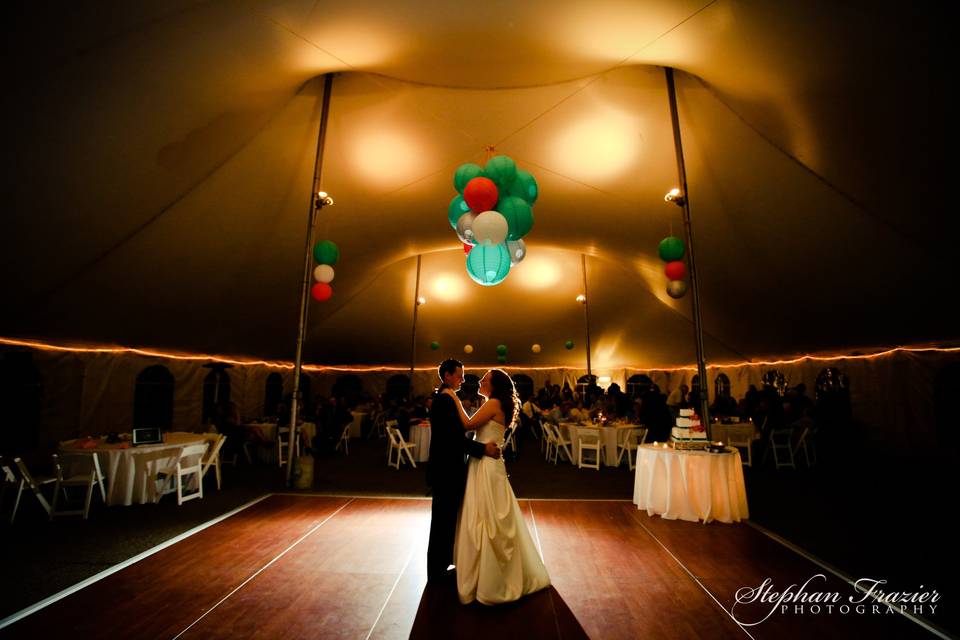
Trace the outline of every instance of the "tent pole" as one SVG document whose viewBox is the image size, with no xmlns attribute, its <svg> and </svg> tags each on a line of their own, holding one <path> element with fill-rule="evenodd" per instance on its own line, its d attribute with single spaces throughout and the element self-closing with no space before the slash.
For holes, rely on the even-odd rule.
<svg viewBox="0 0 960 640">
<path fill-rule="evenodd" d="M 415 294 L 414 298 L 410 358 L 411 356 L 409 379 L 408 399 L 413 399 L 413 380 L 415 364 L 416 344 L 416 330 L 419 304 L 419 294 L 422 258 L 422 254 L 418 254 L 417 259 Z"/>
<path fill-rule="evenodd" d="M 592 375 L 591 360 L 590 330 L 589 317 L 589 296 L 587 288 L 587 279 L 585 254 L 581 254 L 581 260 L 584 296 L 584 303 L 586 342 L 586 351 L 587 373 L 588 377 Z"/>
<path fill-rule="evenodd" d="M 712 429 L 710 424 L 708 394 L 708 381 L 706 372 L 698 282 L 695 260 L 693 236 L 688 192 L 674 80 L 673 69 L 665 66 L 665 71 L 676 156 L 679 185 L 682 199 L 683 219 L 692 293 L 692 306 L 699 385 L 699 406 L 702 423 L 707 431 L 707 438 L 711 438 Z"/>
<path fill-rule="evenodd" d="M 324 77 L 324 85 L 312 187 L 310 194 L 306 229 L 298 330 L 295 357 L 292 400 L 290 410 L 290 428 L 286 445 L 288 450 L 287 457 L 286 483 L 289 488 L 292 483 L 293 458 L 297 419 L 299 407 L 300 379 L 302 368 L 302 353 L 306 330 L 309 307 L 308 302 L 311 278 L 313 230 L 320 209 L 323 205 L 317 197 L 320 187 L 323 157 L 333 78 L 333 73 L 326 73 Z"/>
</svg>

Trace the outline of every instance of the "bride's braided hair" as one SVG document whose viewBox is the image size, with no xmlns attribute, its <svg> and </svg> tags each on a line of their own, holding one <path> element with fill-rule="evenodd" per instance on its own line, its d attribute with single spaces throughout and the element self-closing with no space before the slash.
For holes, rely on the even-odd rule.
<svg viewBox="0 0 960 640">
<path fill-rule="evenodd" d="M 495 398 L 499 400 L 504 413 L 506 422 L 505 427 L 508 428 L 515 422 L 518 416 L 520 404 L 518 395 L 516 391 L 514 383 L 508 374 L 500 369 L 491 369 L 491 398 Z"/>
</svg>

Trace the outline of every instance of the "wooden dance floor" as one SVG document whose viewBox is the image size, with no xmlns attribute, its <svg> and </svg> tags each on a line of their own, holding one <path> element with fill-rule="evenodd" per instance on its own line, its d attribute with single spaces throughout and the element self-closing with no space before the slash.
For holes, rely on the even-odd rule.
<svg viewBox="0 0 960 640">
<path fill-rule="evenodd" d="M 1 630 L 0 637 L 39 638 L 483 638 L 487 640 L 554 638 L 770 638 L 929 637 L 927 631 L 899 615 L 795 615 L 775 613 L 758 626 L 740 626 L 729 614 L 736 590 L 772 579 L 781 590 L 823 572 L 818 566 L 747 525 L 699 524 L 650 518 L 629 502 L 521 500 L 528 524 L 540 546 L 554 587 L 501 607 L 460 606 L 452 589 L 425 588 L 425 557 L 431 503 L 426 499 L 391 499 L 274 495 L 57 601 Z M 851 588 L 829 573 L 812 588 L 851 594 Z M 740 621 L 761 619 L 771 606 L 735 610 Z"/>
</svg>

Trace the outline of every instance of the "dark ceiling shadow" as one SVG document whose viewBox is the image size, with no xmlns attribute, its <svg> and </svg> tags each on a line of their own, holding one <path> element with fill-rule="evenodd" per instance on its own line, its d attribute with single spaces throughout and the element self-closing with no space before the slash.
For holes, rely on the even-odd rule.
<svg viewBox="0 0 960 640">
<path fill-rule="evenodd" d="M 461 605 L 456 594 L 455 584 L 451 583 L 443 586 L 426 585 L 410 635 L 410 639 L 424 639 L 456 637 L 460 640 L 522 637 L 526 640 L 534 640 L 542 638 L 587 639 L 587 635 L 560 595 L 552 586 L 511 603 L 494 606 L 488 606 L 475 602 L 469 605 Z"/>
</svg>

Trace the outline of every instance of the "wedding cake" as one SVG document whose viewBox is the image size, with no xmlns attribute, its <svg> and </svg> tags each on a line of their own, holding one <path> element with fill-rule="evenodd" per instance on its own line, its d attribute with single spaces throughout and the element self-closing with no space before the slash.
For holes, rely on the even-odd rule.
<svg viewBox="0 0 960 640">
<path fill-rule="evenodd" d="M 702 448 L 708 444 L 707 436 L 705 428 L 701 425 L 700 418 L 696 415 L 692 409 L 680 409 L 679 415 L 676 419 L 676 423 L 671 432 L 671 439 L 676 448 Z"/>
</svg>

